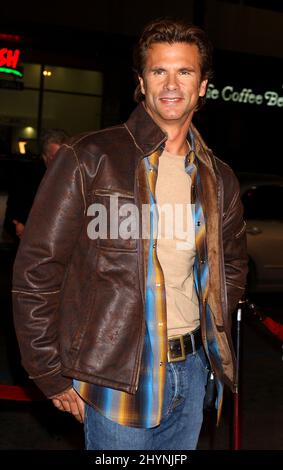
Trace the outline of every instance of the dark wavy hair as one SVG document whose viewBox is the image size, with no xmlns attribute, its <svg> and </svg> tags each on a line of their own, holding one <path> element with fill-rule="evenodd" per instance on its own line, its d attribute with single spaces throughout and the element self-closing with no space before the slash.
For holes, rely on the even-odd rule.
<svg viewBox="0 0 283 470">
<path fill-rule="evenodd" d="M 200 62 L 201 80 L 210 80 L 212 77 L 212 55 L 213 47 L 206 33 L 198 27 L 180 20 L 162 18 L 150 22 L 146 25 L 134 50 L 133 60 L 135 73 L 137 81 L 137 85 L 134 94 L 134 98 L 137 103 L 145 99 L 142 93 L 138 78 L 143 76 L 147 54 L 147 50 L 155 43 L 185 43 L 197 45 L 200 56 Z M 198 110 L 204 101 L 204 97 L 199 97 Z"/>
</svg>

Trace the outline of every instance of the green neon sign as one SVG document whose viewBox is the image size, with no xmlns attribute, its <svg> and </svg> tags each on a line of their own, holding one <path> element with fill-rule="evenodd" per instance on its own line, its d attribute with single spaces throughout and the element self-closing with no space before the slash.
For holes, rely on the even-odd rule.
<svg viewBox="0 0 283 470">
<path fill-rule="evenodd" d="M 20 72 L 20 71 L 10 68 L 4 67 L 0 67 L 0 72 L 6 73 L 8 74 L 12 74 L 17 76 L 21 78 L 23 77 L 23 73 Z"/>
</svg>

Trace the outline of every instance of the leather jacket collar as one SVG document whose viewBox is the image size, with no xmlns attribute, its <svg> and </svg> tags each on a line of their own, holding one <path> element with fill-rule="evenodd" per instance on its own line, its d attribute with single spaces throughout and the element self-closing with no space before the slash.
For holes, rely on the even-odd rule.
<svg viewBox="0 0 283 470">
<path fill-rule="evenodd" d="M 167 134 L 161 130 L 145 109 L 143 102 L 141 102 L 135 109 L 130 116 L 128 120 L 125 125 L 132 136 L 134 140 L 136 145 L 139 149 L 141 153 L 141 158 L 154 152 L 167 138 Z"/>
<path fill-rule="evenodd" d="M 162 144 L 167 140 L 167 135 L 155 122 L 146 110 L 144 102 L 141 102 L 134 110 L 125 124 L 126 127 L 134 140 L 137 147 L 140 151 L 139 159 L 152 153 Z M 191 123 L 190 130 L 194 137 L 196 155 L 204 164 L 212 170 L 212 164 L 209 150 L 194 125 Z"/>
</svg>

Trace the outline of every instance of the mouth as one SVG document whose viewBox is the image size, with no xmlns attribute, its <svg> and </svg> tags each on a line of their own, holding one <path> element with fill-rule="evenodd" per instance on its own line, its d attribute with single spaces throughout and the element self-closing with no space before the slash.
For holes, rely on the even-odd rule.
<svg viewBox="0 0 283 470">
<path fill-rule="evenodd" d="M 180 97 L 173 97 L 175 98 L 169 97 L 161 97 L 160 100 L 161 102 L 171 104 L 175 104 L 181 101 L 183 99 Z"/>
</svg>

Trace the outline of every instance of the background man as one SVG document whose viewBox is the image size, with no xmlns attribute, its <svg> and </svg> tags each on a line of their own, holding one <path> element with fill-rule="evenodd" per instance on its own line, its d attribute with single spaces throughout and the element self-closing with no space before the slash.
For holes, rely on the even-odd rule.
<svg viewBox="0 0 283 470">
<path fill-rule="evenodd" d="M 237 181 L 230 168 L 214 156 L 192 124 L 192 117 L 205 93 L 211 70 L 211 46 L 203 30 L 177 21 L 157 20 L 145 28 L 136 49 L 135 64 L 139 82 L 135 95 L 140 103 L 125 124 L 77 137 L 68 145 L 63 145 L 42 184 L 24 233 L 14 269 L 14 316 L 24 365 L 35 382 L 59 409 L 71 412 L 85 424 L 86 448 L 91 449 L 195 449 L 202 422 L 202 411 L 209 366 L 213 368 L 217 381 L 218 398 L 217 405 L 220 414 L 224 382 L 234 389 L 234 356 L 230 333 L 230 318 L 244 289 L 247 266 L 244 225 Z M 122 223 L 125 204 L 134 203 L 138 210 L 137 221 L 149 226 L 149 237 L 116 237 L 88 237 L 88 226 L 94 214 L 91 204 L 98 203 L 105 208 L 110 228 L 111 196 L 118 199 L 115 217 Z M 166 204 L 173 209 L 173 237 L 167 237 L 168 227 L 159 226 L 159 239 L 154 230 L 156 201 L 161 208 Z M 145 221 L 141 218 L 143 204 L 150 205 L 149 219 Z M 184 209 L 180 217 L 177 207 Z M 182 221 L 184 230 L 177 229 Z"/>
<path fill-rule="evenodd" d="M 14 237 L 15 233 L 18 238 L 22 236 L 27 218 L 35 197 L 39 185 L 47 167 L 50 164 L 59 148 L 68 138 L 66 132 L 61 129 L 48 129 L 43 131 L 40 139 L 41 157 L 29 162 L 21 162 L 20 168 L 17 166 L 11 181 L 11 186 L 7 202 L 7 206 L 4 225 L 5 229 Z"/>
</svg>

